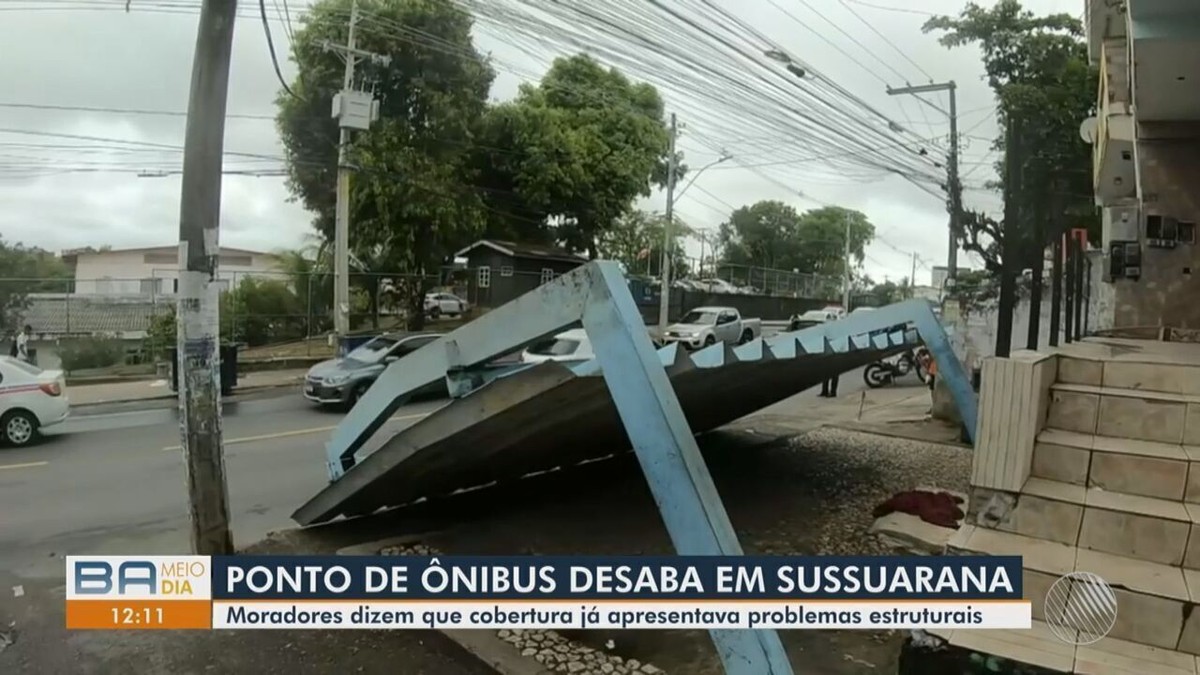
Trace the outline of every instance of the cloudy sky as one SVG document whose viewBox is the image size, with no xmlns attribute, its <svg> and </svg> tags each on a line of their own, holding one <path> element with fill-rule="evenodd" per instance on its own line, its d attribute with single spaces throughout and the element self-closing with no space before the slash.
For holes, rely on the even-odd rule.
<svg viewBox="0 0 1200 675">
<path fill-rule="evenodd" d="M 105 244 L 120 247 L 169 244 L 177 240 L 180 160 L 184 126 L 185 111 L 200 0 L 131 0 L 128 14 L 123 0 L 0 0 L 0 44 L 4 44 L 5 64 L 0 77 L 0 237 L 53 250 Z M 997 196 L 974 188 L 994 176 L 988 147 L 997 127 L 976 50 L 948 51 L 919 29 L 929 13 L 956 13 L 964 3 L 955 0 L 723 0 L 730 11 L 847 90 L 922 137 L 931 139 L 948 134 L 947 117 L 909 97 L 888 97 L 884 87 L 948 80 L 957 81 L 966 205 L 995 212 L 1001 205 Z M 877 279 L 908 276 L 914 251 L 919 257 L 917 283 L 928 283 L 929 267 L 946 259 L 946 217 L 942 202 L 897 176 L 866 182 L 806 163 L 754 170 L 790 139 L 780 138 L 756 146 L 757 157 L 742 153 L 702 173 L 677 203 L 678 214 L 694 227 L 715 229 L 732 208 L 762 199 L 779 199 L 804 210 L 829 203 L 862 210 L 874 221 L 880 238 L 868 248 L 867 272 Z M 277 84 L 255 3 L 243 0 L 235 36 L 226 142 L 227 169 L 271 172 L 279 167 L 280 150 L 271 120 Z M 228 174 L 224 179 L 221 240 L 225 245 L 265 250 L 299 245 L 310 231 L 310 215 L 291 201 L 281 177 Z M 493 92 L 495 99 L 511 98 L 519 82 L 545 71 L 547 50 L 531 53 L 480 27 L 476 44 L 502 63 Z M 696 169 L 715 158 L 712 142 L 725 140 L 695 119 L 696 101 L 665 91 L 668 109 L 682 111 L 680 146 Z M 1084 0 L 1026 0 L 1027 8 L 1081 14 Z M 277 49 L 282 53 L 288 41 L 279 0 L 267 0 Z M 655 194 L 643 206 L 661 210 L 664 198 Z M 289 11 L 303 12 L 305 0 L 290 0 Z M 930 102 L 945 108 L 945 97 L 931 96 Z M 168 113 L 135 115 L 130 109 Z M 699 243 L 688 245 L 695 256 Z"/>
</svg>

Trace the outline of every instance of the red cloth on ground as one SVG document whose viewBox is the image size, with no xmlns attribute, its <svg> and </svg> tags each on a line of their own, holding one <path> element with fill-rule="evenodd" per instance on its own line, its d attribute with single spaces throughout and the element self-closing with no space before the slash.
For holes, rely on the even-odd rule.
<svg viewBox="0 0 1200 675">
<path fill-rule="evenodd" d="M 912 490 L 898 493 L 874 509 L 873 516 L 879 518 L 894 512 L 904 513 L 920 517 L 924 522 L 956 530 L 959 522 L 966 513 L 958 506 L 964 500 L 949 493 Z"/>
</svg>

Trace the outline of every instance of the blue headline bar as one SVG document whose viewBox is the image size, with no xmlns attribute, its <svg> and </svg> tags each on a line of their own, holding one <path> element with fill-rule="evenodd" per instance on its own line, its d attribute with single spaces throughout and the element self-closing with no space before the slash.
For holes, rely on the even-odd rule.
<svg viewBox="0 0 1200 675">
<path fill-rule="evenodd" d="M 1022 598 L 1022 562 L 1018 556 L 798 557 L 691 556 L 661 557 L 622 556 L 608 557 L 515 556 L 509 557 L 311 556 L 246 556 L 213 557 L 212 599 L 421 599 L 488 600 L 511 599 L 646 600 L 679 599 L 706 600 L 888 600 L 1018 600 Z"/>
</svg>

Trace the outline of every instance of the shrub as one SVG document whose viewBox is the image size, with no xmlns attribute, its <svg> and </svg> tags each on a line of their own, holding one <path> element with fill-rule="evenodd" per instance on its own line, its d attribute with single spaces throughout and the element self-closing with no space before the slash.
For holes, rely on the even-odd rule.
<svg viewBox="0 0 1200 675">
<path fill-rule="evenodd" d="M 86 338 L 75 340 L 65 341 L 60 344 L 58 350 L 62 369 L 68 373 L 81 370 L 107 367 L 124 363 L 126 349 L 124 343 L 120 340 L 100 338 Z"/>
</svg>

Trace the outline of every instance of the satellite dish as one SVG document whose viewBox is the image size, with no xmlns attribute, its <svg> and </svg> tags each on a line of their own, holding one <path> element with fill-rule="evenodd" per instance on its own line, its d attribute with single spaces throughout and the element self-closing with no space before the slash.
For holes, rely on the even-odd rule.
<svg viewBox="0 0 1200 675">
<path fill-rule="evenodd" d="M 1096 117 L 1089 117 L 1082 122 L 1079 129 L 1080 138 L 1091 145 L 1096 142 L 1096 137 L 1098 125 L 1098 121 Z"/>
</svg>

